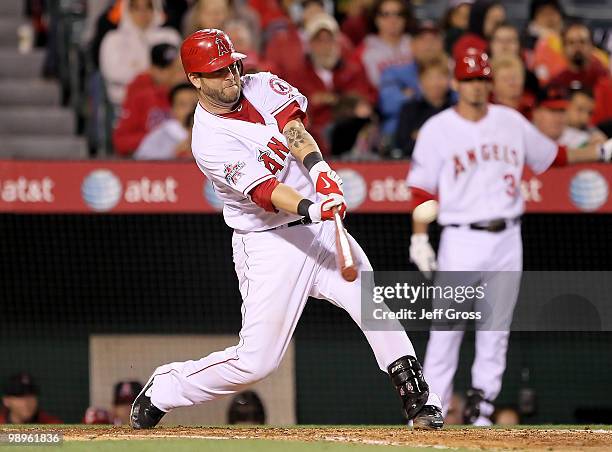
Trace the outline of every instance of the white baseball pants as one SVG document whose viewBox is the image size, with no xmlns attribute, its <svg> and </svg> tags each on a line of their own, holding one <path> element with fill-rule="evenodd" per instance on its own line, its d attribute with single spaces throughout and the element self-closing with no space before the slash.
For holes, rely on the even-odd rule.
<svg viewBox="0 0 612 452">
<path fill-rule="evenodd" d="M 520 225 L 515 225 L 499 233 L 472 230 L 467 227 L 446 227 L 442 232 L 438 256 L 438 271 L 508 271 L 501 282 L 503 286 L 498 290 L 490 290 L 497 295 L 496 300 L 486 300 L 497 309 L 509 313 L 510 320 L 516 303 L 520 286 L 520 272 L 522 268 L 522 245 Z M 478 330 L 478 325 L 476 333 L 475 357 L 472 368 L 472 387 L 483 390 L 486 399 L 494 401 L 501 389 L 503 373 L 505 369 L 509 335 L 509 324 L 503 326 Z M 424 365 L 424 375 L 432 390 L 441 397 L 444 415 L 446 415 L 453 391 L 453 381 L 458 364 L 460 347 L 464 331 L 443 331 L 431 330 L 427 346 Z M 493 414 L 482 412 L 483 416 Z"/>
<path fill-rule="evenodd" d="M 238 392 L 267 376 L 277 368 L 289 344 L 298 321 L 309 296 L 324 299 L 347 311 L 355 322 L 360 326 L 361 308 L 361 276 L 352 284 L 343 280 L 337 267 L 335 253 L 335 226 L 330 220 L 322 223 L 296 226 L 264 232 L 233 233 L 233 256 L 242 299 L 242 326 L 237 345 L 211 354 L 199 360 L 170 363 L 155 369 L 151 395 L 152 403 L 161 410 L 168 411 L 174 408 L 194 405 Z M 415 355 L 415 351 L 404 330 L 397 329 L 393 331 L 364 331 L 381 370 L 386 372 L 388 365 L 403 355 Z M 372 270 L 367 256 L 355 240 L 351 237 L 351 246 L 361 270 Z"/>
</svg>

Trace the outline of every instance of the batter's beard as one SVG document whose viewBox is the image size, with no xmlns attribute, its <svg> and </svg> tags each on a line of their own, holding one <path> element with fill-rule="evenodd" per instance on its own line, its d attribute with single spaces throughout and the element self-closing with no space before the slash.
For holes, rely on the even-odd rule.
<svg viewBox="0 0 612 452">
<path fill-rule="evenodd" d="M 238 89 L 235 94 L 230 92 L 226 88 L 219 91 L 210 88 L 203 84 L 201 86 L 200 90 L 202 94 L 210 99 L 213 103 L 218 104 L 231 106 L 235 104 L 239 99 L 241 94 L 241 83 L 239 77 L 236 82 Z"/>
</svg>

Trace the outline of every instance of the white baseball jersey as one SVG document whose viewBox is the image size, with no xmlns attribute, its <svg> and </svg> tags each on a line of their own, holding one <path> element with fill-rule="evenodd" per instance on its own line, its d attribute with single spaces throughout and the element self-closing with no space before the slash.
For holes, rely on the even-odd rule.
<svg viewBox="0 0 612 452">
<path fill-rule="evenodd" d="M 380 369 L 386 372 L 389 365 L 402 356 L 417 356 L 406 332 L 393 320 L 376 330 L 366 329 L 361 320 L 362 272 L 371 272 L 372 268 L 365 253 L 354 239 L 348 236 L 360 273 L 357 280 L 349 282 L 342 278 L 336 259 L 336 226 L 332 220 L 270 231 L 266 230 L 300 218 L 296 215 L 267 212 L 248 197 L 249 190 L 274 176 L 312 200 L 315 196 L 314 186 L 304 167 L 292 157 L 280 130 L 293 113 L 306 110 L 306 99 L 287 83 L 266 72 L 243 77 L 244 97 L 235 112 L 223 116 L 215 115 L 198 106 L 196 111 L 193 132 L 192 147 L 198 166 L 213 183 L 224 204 L 223 213 L 227 224 L 235 229 L 232 238 L 233 259 L 242 299 L 242 325 L 237 345 L 210 354 L 200 359 L 169 363 L 157 368 L 149 380 L 151 403 L 163 411 L 210 401 L 235 393 L 262 379 L 279 367 L 309 297 L 324 299 L 347 311 L 356 324 L 360 326 L 373 351 Z M 430 392 L 427 404 L 441 406 L 437 395 Z"/>
<path fill-rule="evenodd" d="M 242 76 L 243 93 L 241 102 L 233 112 L 223 115 L 218 115 L 208 112 L 199 103 L 196 109 L 192 137 L 192 151 L 198 166 L 212 183 L 217 194 L 224 203 L 223 213 L 226 225 L 239 231 L 259 231 L 274 228 L 302 217 L 284 212 L 268 212 L 253 202 L 248 193 L 259 184 L 274 177 L 295 189 L 306 198 L 315 199 L 315 189 L 305 168 L 291 155 L 282 131 L 289 115 L 298 109 L 305 113 L 307 106 L 307 99 L 289 84 L 269 72 Z"/>
<path fill-rule="evenodd" d="M 486 116 L 476 122 L 461 117 L 454 108 L 450 108 L 430 118 L 419 131 L 407 184 L 438 195 L 440 206 L 438 221 L 441 225 L 464 224 L 503 218 L 515 218 L 523 213 L 525 205 L 519 188 L 525 163 L 537 174 L 546 170 L 556 158 L 559 146 L 541 133 L 519 113 L 507 107 L 489 104 Z"/>
</svg>

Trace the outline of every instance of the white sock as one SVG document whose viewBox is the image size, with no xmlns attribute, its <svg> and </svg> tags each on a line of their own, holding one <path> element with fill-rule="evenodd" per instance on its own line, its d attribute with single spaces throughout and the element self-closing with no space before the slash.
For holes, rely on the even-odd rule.
<svg viewBox="0 0 612 452">
<path fill-rule="evenodd" d="M 429 396 L 426 405 L 431 405 L 435 406 L 440 409 L 442 409 L 442 406 L 441 401 L 438 395 L 430 391 Z"/>
</svg>

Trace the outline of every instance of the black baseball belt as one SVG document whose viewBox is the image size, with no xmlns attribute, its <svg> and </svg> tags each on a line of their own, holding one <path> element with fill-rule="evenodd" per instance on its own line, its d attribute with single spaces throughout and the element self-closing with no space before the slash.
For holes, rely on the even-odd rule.
<svg viewBox="0 0 612 452">
<path fill-rule="evenodd" d="M 465 225 L 457 224 L 450 224 L 446 226 L 453 227 L 457 228 L 465 226 L 473 230 L 483 231 L 495 233 L 501 232 L 505 230 L 511 226 L 521 223 L 521 216 L 510 219 L 496 219 L 488 221 L 482 222 L 478 222 Z"/>
<path fill-rule="evenodd" d="M 303 225 L 312 224 L 310 223 L 312 222 L 304 217 L 303 218 L 272 228 L 264 230 L 265 231 L 258 231 L 260 232 L 273 231 L 271 230 L 283 229 L 299 225 Z"/>
</svg>

